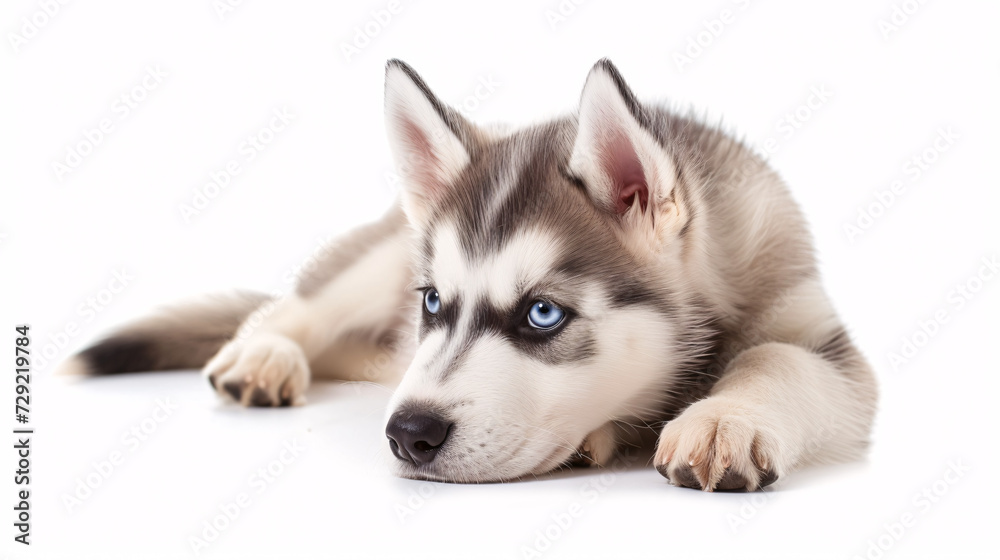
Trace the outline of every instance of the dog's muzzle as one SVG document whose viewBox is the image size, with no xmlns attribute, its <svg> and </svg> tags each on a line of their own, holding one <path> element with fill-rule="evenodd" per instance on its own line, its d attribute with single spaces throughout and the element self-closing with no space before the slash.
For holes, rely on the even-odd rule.
<svg viewBox="0 0 1000 560">
<path fill-rule="evenodd" d="M 417 410 L 399 410 L 391 416 L 386 427 L 386 433 L 392 453 L 399 459 L 417 466 L 428 464 L 433 461 L 439 450 L 445 443 L 453 424 L 434 414 Z"/>
</svg>

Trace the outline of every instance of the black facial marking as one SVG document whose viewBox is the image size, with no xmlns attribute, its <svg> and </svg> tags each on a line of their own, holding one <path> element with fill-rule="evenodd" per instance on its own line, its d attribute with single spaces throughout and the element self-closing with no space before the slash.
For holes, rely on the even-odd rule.
<svg viewBox="0 0 1000 560">
<path fill-rule="evenodd" d="M 477 340 L 485 336 L 500 336 L 518 350 L 542 362 L 553 365 L 562 363 L 587 361 L 596 355 L 597 339 L 588 327 L 583 325 L 575 325 L 570 333 L 563 333 L 577 317 L 576 311 L 558 302 L 565 315 L 558 325 L 550 329 L 538 329 L 528 324 L 527 315 L 532 304 L 540 299 L 529 291 L 514 305 L 506 309 L 498 308 L 485 298 L 478 301 L 473 309 L 472 319 L 467 329 L 461 333 L 463 339 L 442 369 L 441 380 L 446 379 L 459 368 Z"/>
<path fill-rule="evenodd" d="M 441 300 L 440 310 L 435 314 L 431 314 L 421 299 L 422 317 L 420 324 L 418 334 L 418 340 L 422 341 L 428 333 L 435 329 L 442 328 L 446 329 L 449 337 L 453 333 L 460 315 L 462 306 L 462 299 L 460 295 L 456 294 L 446 299 L 447 298 L 439 293 Z"/>
<path fill-rule="evenodd" d="M 659 308 L 665 308 L 666 304 L 662 295 L 648 286 L 636 280 L 630 279 L 623 279 L 608 286 L 612 305 L 616 307 L 625 307 L 635 305 L 650 305 Z"/>
<path fill-rule="evenodd" d="M 549 364 L 586 361 L 596 354 L 596 340 L 585 325 L 574 325 L 578 315 L 574 309 L 562 302 L 552 302 L 563 310 L 565 316 L 559 324 L 549 329 L 540 329 L 533 327 L 528 323 L 527 316 L 531 306 L 541 298 L 529 291 L 514 305 L 508 310 L 498 309 L 486 300 L 481 300 L 477 306 L 473 330 L 481 334 L 491 332 L 502 335 L 516 348 L 527 355 Z M 566 329 L 572 329 L 573 333 L 565 333 Z"/>
</svg>

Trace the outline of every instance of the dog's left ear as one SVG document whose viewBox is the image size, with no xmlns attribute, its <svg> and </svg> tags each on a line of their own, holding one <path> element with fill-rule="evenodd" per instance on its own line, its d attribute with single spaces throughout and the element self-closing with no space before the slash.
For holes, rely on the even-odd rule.
<svg viewBox="0 0 1000 560">
<path fill-rule="evenodd" d="M 582 180 L 595 204 L 619 220 L 626 233 L 636 234 L 652 242 L 666 231 L 676 228 L 681 217 L 674 192 L 676 177 L 673 160 L 650 130 L 648 116 L 614 65 L 606 58 L 596 64 L 589 73 L 582 95 L 578 118 L 578 129 L 569 164 L 569 172 Z"/>
<path fill-rule="evenodd" d="M 445 196 L 459 174 L 469 164 L 475 144 L 476 128 L 458 113 L 438 100 L 414 70 L 402 61 L 393 59 L 386 64 L 385 91 L 385 113 L 387 133 L 395 164 L 404 184 L 402 206 L 413 224 L 420 225 L 426 222 L 436 205 Z"/>
</svg>

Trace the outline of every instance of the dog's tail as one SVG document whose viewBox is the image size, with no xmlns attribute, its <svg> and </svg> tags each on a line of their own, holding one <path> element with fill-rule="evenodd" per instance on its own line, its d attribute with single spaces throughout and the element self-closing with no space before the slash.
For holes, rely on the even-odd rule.
<svg viewBox="0 0 1000 560">
<path fill-rule="evenodd" d="M 167 307 L 149 316 L 127 324 L 72 357 L 59 368 L 60 372 L 90 375 L 200 368 L 227 342 L 235 336 L 239 327 L 250 314 L 272 298 L 268 295 L 250 292 L 236 292 L 227 294 L 208 296 Z"/>
</svg>

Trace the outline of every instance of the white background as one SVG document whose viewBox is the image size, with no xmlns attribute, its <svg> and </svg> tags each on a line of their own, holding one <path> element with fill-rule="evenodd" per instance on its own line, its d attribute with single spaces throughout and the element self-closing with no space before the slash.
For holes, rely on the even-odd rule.
<svg viewBox="0 0 1000 560">
<path fill-rule="evenodd" d="M 220 404 L 194 372 L 127 376 L 76 383 L 51 378 L 48 363 L 33 376 L 32 534 L 30 548 L 13 543 L 13 454 L 4 454 L 3 555 L 10 558 L 173 558 L 194 556 L 189 539 L 242 491 L 252 502 L 201 555 L 224 558 L 524 558 L 530 546 L 549 558 L 995 558 L 997 515 L 997 278 L 976 280 L 982 261 L 998 255 L 996 142 L 999 58 L 996 4 L 967 1 L 925 3 L 885 37 L 879 26 L 902 0 L 834 2 L 562 2 L 400 2 L 401 9 L 370 38 L 356 36 L 388 2 L 246 2 L 220 17 L 212 0 L 165 3 L 78 2 L 45 19 L 41 2 L 4 2 L 0 19 L 0 139 L 0 330 L 13 347 L 14 324 L 31 323 L 34 349 L 59 360 L 112 326 L 178 297 L 233 287 L 288 291 L 287 273 L 327 237 L 380 215 L 394 198 L 382 117 L 383 65 L 390 56 L 409 61 L 445 101 L 463 105 L 474 120 L 527 122 L 574 109 L 589 66 L 610 56 L 640 97 L 696 110 L 759 146 L 772 137 L 779 147 L 771 157 L 810 219 L 827 288 L 857 340 L 877 368 L 883 398 L 868 462 L 796 472 L 762 495 L 708 494 L 671 487 L 650 467 L 616 473 L 580 471 L 513 484 L 468 486 L 421 483 L 390 477 L 382 421 L 388 390 L 340 384 L 318 385 L 306 407 L 292 410 L 243 410 Z M 242 172 L 189 223 L 179 210 L 233 158 L 243 162 Z M 251 163 L 238 151 L 248 135 L 258 133 L 275 108 L 287 108 L 295 117 Z M 69 510 L 63 499 L 116 450 L 125 459 L 82 504 Z M 261 494 L 249 478 L 293 440 L 306 449 Z M 52 168 L 104 118 L 114 127 L 76 168 L 61 176 Z M 120 436 L 168 398 L 179 407 L 135 450 Z M 905 189 L 853 240 L 844 230 L 897 179 Z M 141 83 L 149 66 L 167 74 L 124 118 L 115 100 Z M 958 137 L 916 178 L 907 163 L 930 147 L 942 128 Z M 97 312 L 84 309 L 122 270 L 133 279 Z M 707 26 L 716 30 L 689 64 L 676 61 Z M 923 345 L 904 365 L 892 364 L 889 357 L 912 338 Z M 922 337 L 919 324 L 943 310 L 948 322 Z M 11 36 L 25 34 L 24 17 L 45 23 L 15 46 Z M 913 498 L 927 487 L 942 494 L 927 508 Z M 803 122 L 789 136 L 786 115 L 798 111 Z M 481 80 L 497 84 L 481 100 L 473 97 Z M 803 109 L 815 87 L 833 94 Z M 959 283 L 979 291 L 956 300 Z M 368 41 L 348 58 L 342 45 Z M 913 526 L 888 531 L 908 513 Z M 3 400 L 13 400 L 13 382 L 6 382 Z"/>
</svg>

